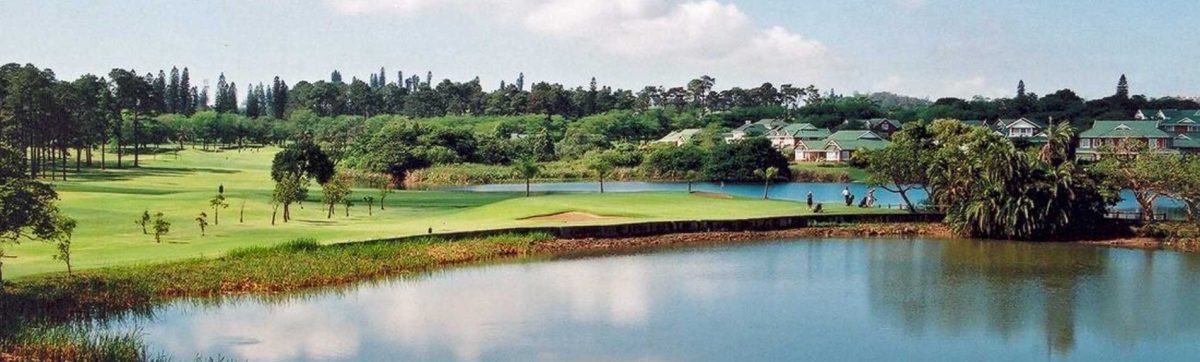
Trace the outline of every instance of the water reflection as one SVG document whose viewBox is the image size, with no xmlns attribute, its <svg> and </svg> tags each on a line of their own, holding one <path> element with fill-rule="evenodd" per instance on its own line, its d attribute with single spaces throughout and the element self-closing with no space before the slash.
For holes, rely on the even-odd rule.
<svg viewBox="0 0 1200 362">
<path fill-rule="evenodd" d="M 1066 359 L 1185 359 L 1200 351 L 1200 312 L 1195 306 L 1200 263 L 1198 255 L 1051 245 L 930 240 L 832 240 L 772 242 L 753 245 L 694 248 L 643 254 L 466 268 L 287 298 L 240 298 L 218 303 L 179 302 L 158 309 L 155 314 L 112 323 L 113 329 L 141 326 L 150 345 L 180 358 L 205 355 L 254 360 L 601 360 L 992 359 Z"/>
<path fill-rule="evenodd" d="M 808 192 L 813 192 L 815 202 L 826 203 L 841 203 L 843 189 L 848 187 L 855 196 L 860 198 L 868 192 L 869 186 L 862 183 L 795 183 L 785 182 L 772 185 L 768 193 L 772 199 L 781 200 L 804 201 Z M 746 197 L 761 197 L 763 189 L 760 183 L 724 183 L 702 182 L 693 184 L 694 191 L 726 193 Z M 667 182 L 606 182 L 605 189 L 609 192 L 676 191 L 682 192 L 688 189 L 687 183 Z M 534 192 L 594 192 L 598 190 L 598 184 L 594 182 L 566 182 L 562 183 L 536 183 L 531 186 Z M 448 188 L 451 189 L 484 192 L 524 192 L 526 184 L 490 184 Z M 1155 203 L 1158 212 L 1168 213 L 1175 217 L 1183 217 L 1182 203 L 1171 198 L 1159 197 Z M 903 205 L 903 201 L 899 194 L 876 188 L 877 206 Z M 1129 189 L 1121 192 L 1121 201 L 1112 209 L 1124 211 L 1137 211 L 1139 207 Z M 915 203 L 923 203 L 928 197 L 924 191 L 918 189 L 910 191 L 908 197 Z"/>
</svg>

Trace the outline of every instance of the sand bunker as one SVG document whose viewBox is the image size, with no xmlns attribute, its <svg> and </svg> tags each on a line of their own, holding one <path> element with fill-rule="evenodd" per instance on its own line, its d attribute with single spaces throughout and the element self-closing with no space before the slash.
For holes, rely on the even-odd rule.
<svg viewBox="0 0 1200 362">
<path fill-rule="evenodd" d="M 540 221 L 580 222 L 587 221 L 604 220 L 619 219 L 619 217 L 606 216 L 602 216 L 584 212 L 571 211 L 569 212 L 565 212 L 547 215 L 536 216 L 524 218 L 519 220 Z"/>
<path fill-rule="evenodd" d="M 704 192 L 697 191 L 690 193 L 694 196 L 702 197 L 706 198 L 723 199 L 732 199 L 732 196 L 728 194 L 722 193 Z"/>
</svg>

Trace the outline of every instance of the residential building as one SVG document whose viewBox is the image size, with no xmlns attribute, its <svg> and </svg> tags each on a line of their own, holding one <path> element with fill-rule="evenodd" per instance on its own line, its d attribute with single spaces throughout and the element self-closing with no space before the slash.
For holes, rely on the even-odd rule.
<svg viewBox="0 0 1200 362">
<path fill-rule="evenodd" d="M 1080 142 L 1077 152 L 1078 158 L 1088 160 L 1095 160 L 1101 158 L 1105 146 L 1119 147 L 1135 140 L 1143 142 L 1154 152 L 1179 152 L 1171 148 L 1173 136 L 1159 129 L 1159 121 L 1155 120 L 1098 120 L 1093 122 L 1092 128 L 1079 134 Z"/>
<path fill-rule="evenodd" d="M 1148 109 L 1138 110 L 1134 117 L 1139 120 L 1153 120 L 1159 122 L 1159 129 L 1172 134 L 1196 134 L 1200 133 L 1200 110 L 1191 109 L 1187 110 L 1172 109 L 1152 110 Z"/>
<path fill-rule="evenodd" d="M 792 150 L 800 147 L 805 148 L 809 148 L 809 143 L 814 143 L 810 146 L 816 147 L 820 147 L 820 142 L 830 135 L 829 131 L 825 129 L 821 129 L 808 123 L 798 123 L 789 125 L 768 132 L 767 137 L 771 142 L 772 146 L 782 150 Z"/>
<path fill-rule="evenodd" d="M 1200 154 L 1200 133 L 1183 133 L 1176 135 L 1172 141 L 1172 148 L 1184 153 L 1195 154 Z"/>
<path fill-rule="evenodd" d="M 889 136 L 900 130 L 901 126 L 900 122 L 896 120 L 880 118 L 873 119 L 867 119 L 862 121 L 868 129 L 874 132 L 878 135 Z"/>
<path fill-rule="evenodd" d="M 836 162 L 846 162 L 856 150 L 876 150 L 887 146 L 890 142 L 872 131 L 860 130 L 837 131 L 827 137 L 820 148 L 807 149 L 795 148 L 795 157 L 796 161 L 811 162 L 821 161 Z"/>
<path fill-rule="evenodd" d="M 674 131 L 660 139 L 652 142 L 658 144 L 671 144 L 677 146 L 683 146 L 681 145 L 692 143 L 694 140 L 695 135 L 699 133 L 701 129 L 696 128 L 694 129 L 686 129 Z"/>
<path fill-rule="evenodd" d="M 1045 135 L 1042 131 L 1047 127 L 1043 123 L 1022 117 L 1018 119 L 1000 119 L 994 124 L 994 128 L 1002 135 L 1011 139 L 1024 139 L 1034 141 L 1038 139 L 1044 139 Z"/>
<path fill-rule="evenodd" d="M 745 121 L 745 124 L 734 129 L 728 133 L 724 134 L 724 140 L 728 143 L 739 141 L 744 139 L 764 136 L 769 132 L 776 129 L 784 127 L 788 125 L 786 121 L 775 119 L 763 119 L 756 122 Z"/>
</svg>

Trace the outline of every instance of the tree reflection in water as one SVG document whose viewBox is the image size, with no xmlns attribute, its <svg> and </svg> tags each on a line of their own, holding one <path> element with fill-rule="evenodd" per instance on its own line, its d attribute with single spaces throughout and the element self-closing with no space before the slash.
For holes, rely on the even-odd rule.
<svg viewBox="0 0 1200 362">
<path fill-rule="evenodd" d="M 1192 332 L 1200 328 L 1200 314 L 1195 313 L 1195 302 L 1200 300 L 1200 289 L 1186 284 L 1189 278 L 1162 277 L 1169 272 L 1195 276 L 1200 270 L 1200 255 L 1150 251 L 1136 251 L 1065 244 L 1045 244 L 966 240 L 940 242 L 870 243 L 867 251 L 869 259 L 868 282 L 871 311 L 878 316 L 897 319 L 906 330 L 917 333 L 933 329 L 944 334 L 985 331 L 1005 340 L 1015 339 L 1019 334 L 1033 332 L 1042 334 L 1050 352 L 1060 356 L 1067 355 L 1075 348 L 1077 329 L 1085 329 L 1121 346 L 1152 340 L 1158 335 Z M 1159 281 L 1174 281 L 1169 286 Z"/>
</svg>

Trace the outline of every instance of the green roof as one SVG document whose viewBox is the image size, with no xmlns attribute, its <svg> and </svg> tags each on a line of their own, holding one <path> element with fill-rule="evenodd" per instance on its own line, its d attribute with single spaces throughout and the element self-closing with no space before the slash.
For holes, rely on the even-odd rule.
<svg viewBox="0 0 1200 362">
<path fill-rule="evenodd" d="M 831 133 L 827 130 L 818 128 L 810 123 L 798 123 L 796 124 L 790 124 L 776 131 L 780 134 L 799 138 L 820 139 L 828 137 Z"/>
<path fill-rule="evenodd" d="M 1173 141 L 1173 148 L 1182 148 L 1193 149 L 1200 148 L 1200 134 L 1178 134 Z"/>
<path fill-rule="evenodd" d="M 870 150 L 879 149 L 887 146 L 890 142 L 883 139 L 876 134 L 870 131 L 856 130 L 845 130 L 836 132 L 829 136 L 826 140 L 824 148 L 828 148 L 832 143 L 835 143 L 844 150 L 850 150 L 865 149 Z"/>
<path fill-rule="evenodd" d="M 1158 128 L 1158 122 L 1150 120 L 1098 120 L 1093 122 L 1092 128 L 1080 134 L 1080 138 L 1170 138 L 1171 136 Z"/>
<path fill-rule="evenodd" d="M 1182 125 L 1200 125 L 1200 117 L 1196 116 L 1182 116 L 1175 118 L 1170 118 L 1161 121 L 1163 125 L 1167 126 Z"/>
<path fill-rule="evenodd" d="M 691 140 L 691 138 L 701 131 L 701 129 L 685 129 L 674 131 L 665 136 L 657 141 L 655 142 L 687 142 Z"/>
</svg>

